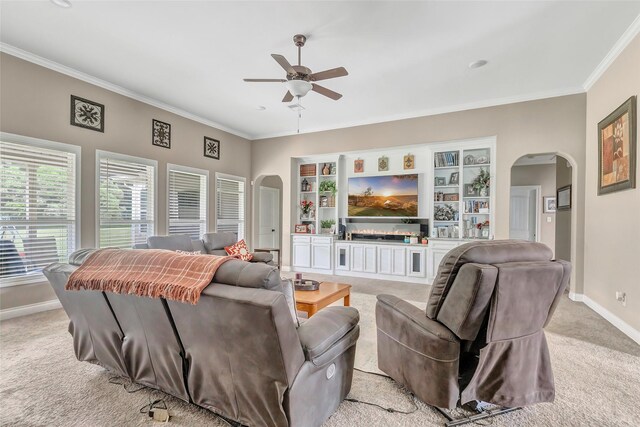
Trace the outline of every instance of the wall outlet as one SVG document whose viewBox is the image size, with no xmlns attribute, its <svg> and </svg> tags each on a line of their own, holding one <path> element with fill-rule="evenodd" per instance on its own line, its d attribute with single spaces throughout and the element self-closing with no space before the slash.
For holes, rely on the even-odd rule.
<svg viewBox="0 0 640 427">
<path fill-rule="evenodd" d="M 626 293 L 621 291 L 616 291 L 616 300 L 622 304 L 624 306 L 626 306 Z"/>
<path fill-rule="evenodd" d="M 546 219 L 547 223 L 551 223 L 552 222 L 552 218 L 551 216 L 547 216 Z"/>
</svg>

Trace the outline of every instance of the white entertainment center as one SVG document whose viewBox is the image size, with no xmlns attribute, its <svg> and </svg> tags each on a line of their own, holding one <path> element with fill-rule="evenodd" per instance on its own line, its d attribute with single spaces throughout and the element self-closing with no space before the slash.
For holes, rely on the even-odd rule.
<svg viewBox="0 0 640 427">
<path fill-rule="evenodd" d="M 416 145 L 383 150 L 371 150 L 331 155 L 298 158 L 294 192 L 291 271 L 307 272 L 421 283 L 432 283 L 442 257 L 450 250 L 469 241 L 493 239 L 495 187 L 495 136 L 470 140 Z M 411 216 L 349 216 L 349 189 L 353 192 L 353 178 L 400 177 L 407 174 L 417 175 L 417 189 L 418 203 Z M 423 234 L 428 223 L 428 244 L 422 244 L 422 235 L 418 239 L 418 243 L 404 243 L 403 236 Z M 352 240 L 340 240 L 337 232 L 338 224 L 344 224 L 347 236 L 358 236 Z M 313 203 L 308 213 L 303 213 L 302 204 Z M 393 203 L 393 196 L 389 196 L 383 207 Z M 331 223 L 336 229 L 332 234 L 328 230 Z"/>
</svg>

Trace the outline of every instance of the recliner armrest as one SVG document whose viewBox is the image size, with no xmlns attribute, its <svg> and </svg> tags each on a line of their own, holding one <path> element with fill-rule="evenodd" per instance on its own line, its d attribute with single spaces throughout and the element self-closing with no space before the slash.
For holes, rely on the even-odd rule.
<svg viewBox="0 0 640 427">
<path fill-rule="evenodd" d="M 400 317 L 416 326 L 420 327 L 425 332 L 443 340 L 454 342 L 459 342 L 458 338 L 447 328 L 441 324 L 430 319 L 426 316 L 425 312 L 405 301 L 395 296 L 383 294 L 377 296 L 378 304 L 382 304 L 394 313 L 395 315 Z"/>
<path fill-rule="evenodd" d="M 260 262 L 267 263 L 272 261 L 273 259 L 273 255 L 272 253 L 262 252 L 252 252 L 253 259 L 252 257 L 251 262 Z"/>
<path fill-rule="evenodd" d="M 299 336 L 305 355 L 306 359 L 317 365 L 322 365 L 343 352 L 354 344 L 359 335 L 359 313 L 355 308 L 349 307 L 327 307 L 316 314 L 300 325 L 298 332 Z"/>
</svg>

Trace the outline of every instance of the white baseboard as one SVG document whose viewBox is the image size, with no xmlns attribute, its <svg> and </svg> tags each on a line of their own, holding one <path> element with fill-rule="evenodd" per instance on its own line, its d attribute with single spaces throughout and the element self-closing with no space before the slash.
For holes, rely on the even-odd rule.
<svg viewBox="0 0 640 427">
<path fill-rule="evenodd" d="M 61 308 L 61 304 L 58 299 L 38 303 L 21 306 L 2 310 L 0 310 L 0 321 L 45 311 Z"/>
<path fill-rule="evenodd" d="M 573 300 L 582 302 L 618 329 L 637 343 L 640 344 L 640 332 L 613 313 L 583 294 L 569 293 L 569 298 Z"/>
<path fill-rule="evenodd" d="M 583 294 L 573 292 L 569 292 L 568 297 L 573 301 L 579 302 L 583 302 Z"/>
</svg>

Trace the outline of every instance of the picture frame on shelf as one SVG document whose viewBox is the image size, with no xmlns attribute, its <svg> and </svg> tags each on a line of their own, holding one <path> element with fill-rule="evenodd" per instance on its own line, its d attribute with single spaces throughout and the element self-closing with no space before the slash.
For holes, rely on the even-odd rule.
<svg viewBox="0 0 640 427">
<path fill-rule="evenodd" d="M 444 177 L 440 177 L 436 176 L 435 179 L 435 186 L 445 186 L 446 184 L 446 178 Z"/>
<path fill-rule="evenodd" d="M 449 185 L 458 185 L 459 181 L 459 173 L 457 170 L 456 172 L 452 172 L 449 179 Z"/>
<path fill-rule="evenodd" d="M 308 224 L 295 224 L 294 228 L 294 232 L 298 234 L 308 234 L 309 232 L 309 228 Z"/>
<path fill-rule="evenodd" d="M 471 197 L 478 196 L 478 192 L 474 187 L 472 184 L 465 184 L 464 187 L 464 193 L 465 197 Z"/>
<path fill-rule="evenodd" d="M 637 139 L 636 96 L 632 96 L 598 124 L 598 195 L 602 195 L 636 187 L 636 161 Z M 558 198 L 558 209 L 560 204 Z"/>
<path fill-rule="evenodd" d="M 443 195 L 443 201 L 459 201 L 459 194 L 457 193 L 448 193 Z"/>
<path fill-rule="evenodd" d="M 475 156 L 474 156 L 470 154 L 468 155 L 466 155 L 463 160 L 465 166 L 466 165 L 471 165 L 475 164 Z"/>
<path fill-rule="evenodd" d="M 556 197 L 554 196 L 544 196 L 543 199 L 543 212 L 546 213 L 555 213 L 556 211 Z"/>
<path fill-rule="evenodd" d="M 556 200 L 556 208 L 558 211 L 571 210 L 571 185 L 568 185 L 557 189 Z"/>
</svg>

